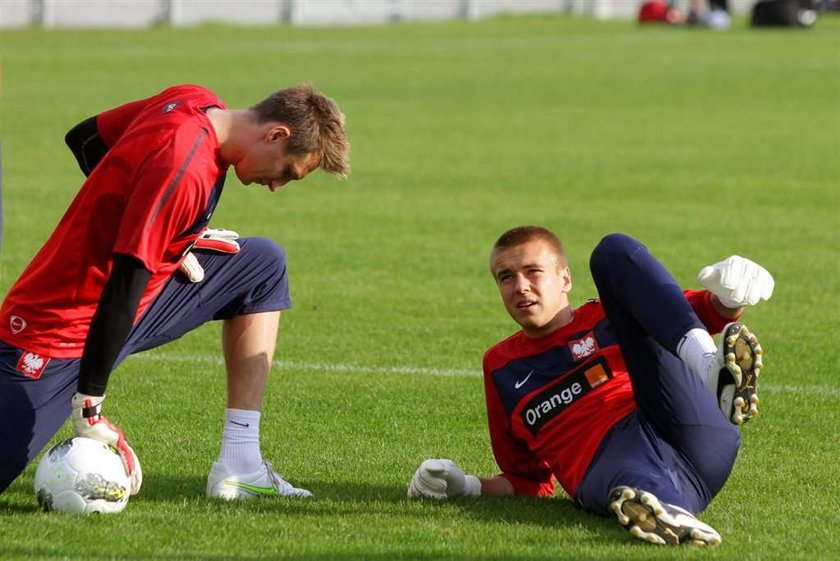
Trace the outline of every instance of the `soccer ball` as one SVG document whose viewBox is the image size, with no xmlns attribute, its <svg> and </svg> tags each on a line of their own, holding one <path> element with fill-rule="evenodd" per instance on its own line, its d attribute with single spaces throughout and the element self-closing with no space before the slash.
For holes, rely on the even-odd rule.
<svg viewBox="0 0 840 561">
<path fill-rule="evenodd" d="M 124 509 L 130 496 L 131 483 L 121 458 L 115 450 L 103 442 L 89 438 L 75 437 L 59 443 L 48 450 L 37 467 L 34 480 L 34 489 L 39 504 L 44 511 L 57 511 L 82 514 L 99 513 L 118 513 Z"/>
</svg>

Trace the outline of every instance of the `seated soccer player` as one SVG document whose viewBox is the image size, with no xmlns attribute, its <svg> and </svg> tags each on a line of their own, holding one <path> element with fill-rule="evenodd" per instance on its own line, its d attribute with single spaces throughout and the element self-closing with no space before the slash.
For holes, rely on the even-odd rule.
<svg viewBox="0 0 840 561">
<path fill-rule="evenodd" d="M 522 330 L 487 350 L 483 363 L 488 422 L 493 452 L 502 473 L 485 479 L 466 474 L 450 459 L 429 459 L 422 463 L 409 484 L 408 497 L 445 498 L 459 496 L 527 494 L 537 496 L 553 495 L 556 482 L 585 510 L 603 516 L 613 515 L 633 536 L 654 544 L 720 544 L 720 534 L 693 515 L 706 507 L 723 486 L 732 469 L 740 443 L 739 426 L 757 415 L 757 380 L 762 364 L 762 352 L 755 336 L 738 319 L 746 306 L 770 297 L 775 283 L 764 267 L 736 255 L 701 270 L 699 280 L 708 290 L 683 290 L 640 242 L 619 233 L 606 236 L 591 253 L 590 268 L 600 298 L 573 309 L 568 299 L 573 282 L 561 241 L 551 231 L 535 226 L 521 226 L 502 234 L 490 255 L 490 267 L 506 309 Z M 721 332 L 720 346 L 716 346 L 712 335 Z"/>
</svg>

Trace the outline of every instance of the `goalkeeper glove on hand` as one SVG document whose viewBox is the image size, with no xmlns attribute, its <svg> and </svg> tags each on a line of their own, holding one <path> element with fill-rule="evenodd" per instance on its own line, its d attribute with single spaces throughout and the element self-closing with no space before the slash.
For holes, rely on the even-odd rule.
<svg viewBox="0 0 840 561">
<path fill-rule="evenodd" d="M 757 304 L 760 300 L 768 300 L 772 295 L 774 287 L 774 280 L 771 274 L 761 266 L 750 260 L 736 255 L 710 266 L 705 267 L 698 273 L 698 281 L 713 294 L 717 296 L 721 303 L 727 308 L 736 309 L 744 306 Z"/>
<path fill-rule="evenodd" d="M 119 453 L 131 482 L 131 495 L 137 494 L 142 484 L 142 470 L 137 455 L 126 440 L 122 431 L 101 414 L 101 407 L 105 396 L 92 396 L 76 392 L 71 401 L 71 418 L 76 436 L 91 438 L 105 443 L 113 448 Z"/>
<path fill-rule="evenodd" d="M 481 496 L 481 482 L 475 475 L 466 475 L 455 463 L 448 459 L 428 459 L 423 462 L 415 473 L 408 487 L 408 498 L 414 498 L 423 497 L 439 499 L 444 499 L 457 496 Z"/>
<path fill-rule="evenodd" d="M 230 230 L 207 228 L 196 240 L 192 249 L 203 249 L 216 252 L 230 254 L 237 254 L 240 250 L 240 245 L 236 240 L 240 237 L 237 232 Z M 204 277 L 204 270 L 193 253 L 189 251 L 180 265 L 180 270 L 192 284 L 202 281 Z"/>
</svg>

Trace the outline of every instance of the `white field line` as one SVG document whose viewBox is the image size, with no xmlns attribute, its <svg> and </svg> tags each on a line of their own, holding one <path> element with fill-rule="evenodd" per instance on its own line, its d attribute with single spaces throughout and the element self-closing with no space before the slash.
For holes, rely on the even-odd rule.
<svg viewBox="0 0 840 561">
<path fill-rule="evenodd" d="M 478 370 L 425 368 L 408 366 L 388 367 L 378 367 L 348 364 L 312 363 L 282 360 L 275 360 L 272 364 L 273 368 L 281 370 L 292 370 L 312 372 L 343 372 L 356 374 L 363 373 L 409 375 L 447 376 L 470 377 L 479 377 L 483 374 Z M 181 355 L 153 352 L 135 354 L 128 359 L 147 360 L 157 362 L 211 364 L 222 366 L 224 362 L 221 357 L 212 355 Z M 840 397 L 840 387 L 826 386 L 807 386 L 768 384 L 761 384 L 760 388 L 771 393 L 801 393 L 836 398 Z"/>
<path fill-rule="evenodd" d="M 281 370 L 316 371 L 360 373 L 395 374 L 442 376 L 456 376 L 479 377 L 482 373 L 478 370 L 421 368 L 417 367 L 371 367 L 347 364 L 308 363 L 282 360 L 274 360 L 272 364 L 273 368 Z M 222 357 L 207 355 L 177 355 L 161 353 L 147 353 L 134 354 L 129 358 L 157 361 L 184 363 L 198 363 L 224 365 Z"/>
</svg>

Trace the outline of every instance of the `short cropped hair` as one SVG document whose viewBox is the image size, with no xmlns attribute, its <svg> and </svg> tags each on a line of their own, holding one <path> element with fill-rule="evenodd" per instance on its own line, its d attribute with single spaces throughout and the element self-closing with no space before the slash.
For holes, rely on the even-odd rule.
<svg viewBox="0 0 840 561">
<path fill-rule="evenodd" d="M 523 225 L 511 229 L 503 233 L 495 243 L 491 252 L 491 268 L 493 256 L 497 250 L 510 248 L 518 246 L 534 240 L 539 240 L 547 243 L 552 252 L 557 258 L 558 266 L 561 268 L 567 265 L 565 250 L 561 241 L 555 234 L 546 228 L 540 226 L 530 225 Z"/>
<path fill-rule="evenodd" d="M 315 91 L 313 84 L 305 83 L 295 87 L 279 90 L 250 108 L 255 115 L 258 123 L 274 121 L 286 124 L 293 131 L 287 146 L 289 152 L 293 154 L 317 153 L 320 157 L 320 168 L 329 173 L 346 178 L 350 170 L 348 159 L 350 145 L 346 137 L 345 124 L 345 117 L 333 100 Z"/>
</svg>

